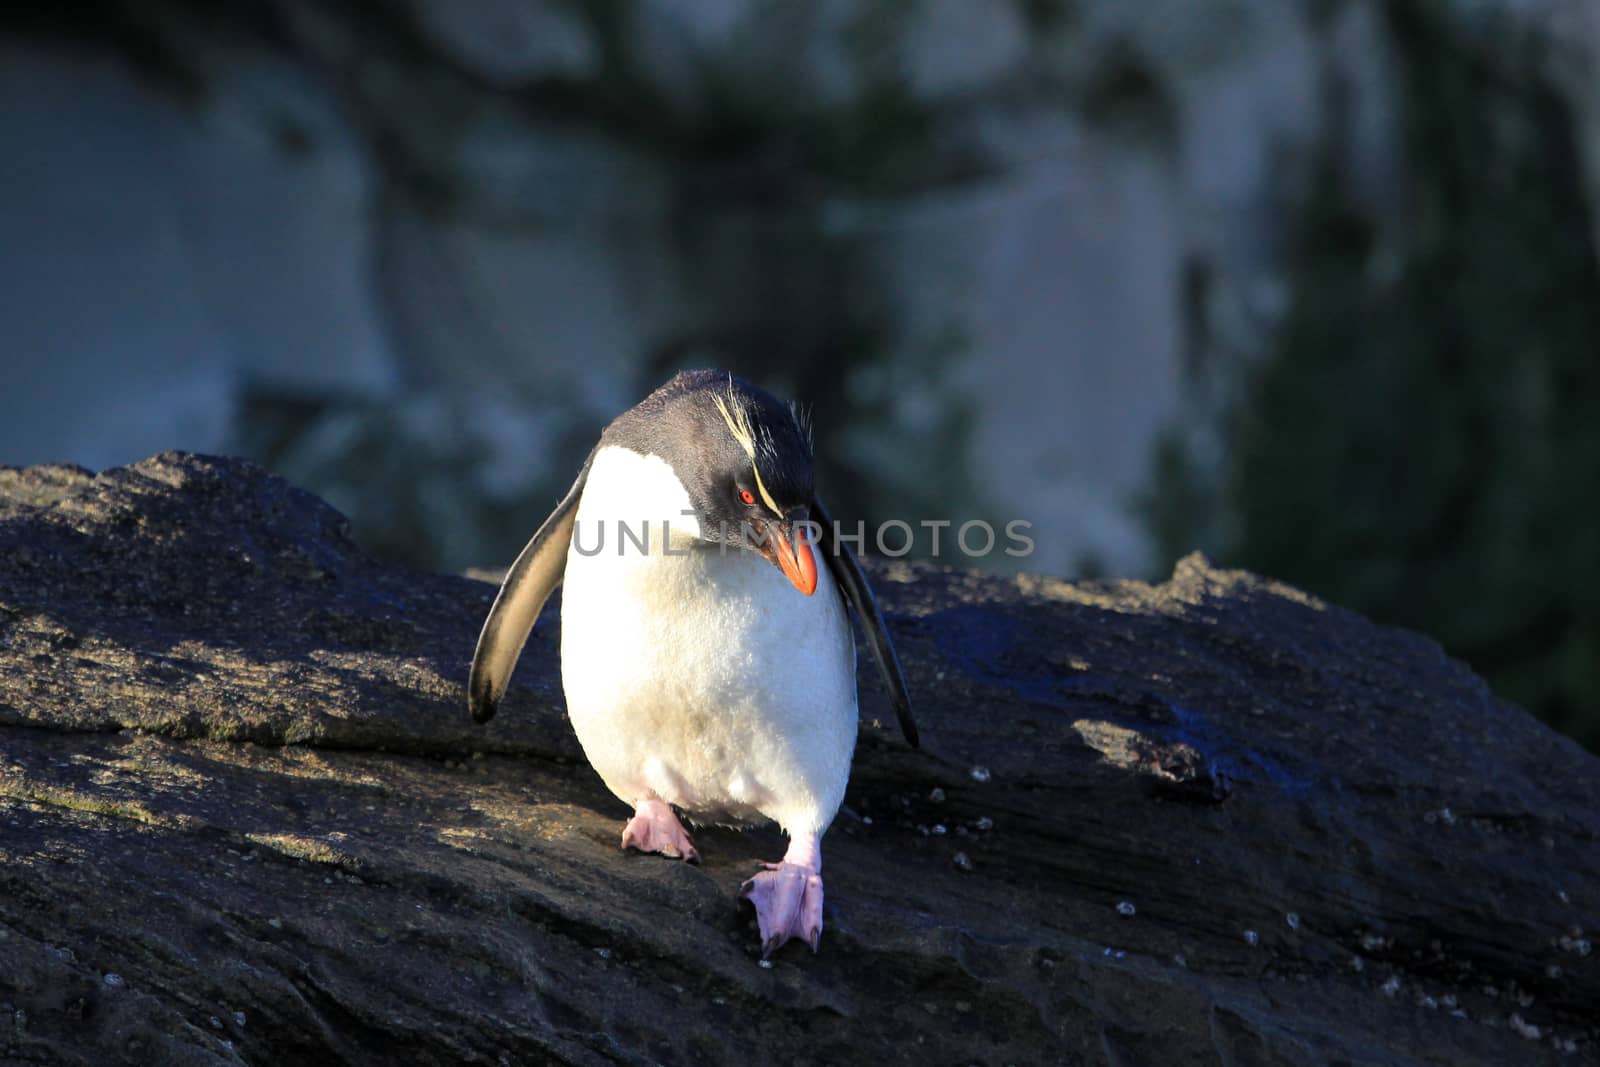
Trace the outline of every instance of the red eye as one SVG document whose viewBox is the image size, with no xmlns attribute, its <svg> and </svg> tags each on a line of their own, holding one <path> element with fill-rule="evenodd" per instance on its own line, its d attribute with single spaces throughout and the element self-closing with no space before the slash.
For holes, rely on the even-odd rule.
<svg viewBox="0 0 1600 1067">
<path fill-rule="evenodd" d="M 747 489 L 742 489 L 739 494 L 740 498 L 745 505 L 752 505 L 755 503 L 755 496 Z"/>
</svg>

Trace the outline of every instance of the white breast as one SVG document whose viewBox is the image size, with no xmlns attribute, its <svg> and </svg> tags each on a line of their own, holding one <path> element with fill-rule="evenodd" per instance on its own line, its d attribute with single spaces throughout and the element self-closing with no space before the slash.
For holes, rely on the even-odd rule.
<svg viewBox="0 0 1600 1067">
<path fill-rule="evenodd" d="M 843 799 L 856 732 L 855 651 L 844 606 L 827 566 L 819 566 L 816 593 L 805 597 L 771 564 L 753 552 L 699 542 L 687 495 L 665 461 L 609 446 L 596 453 L 581 502 L 565 574 L 562 614 L 562 668 L 570 719 L 591 763 L 611 790 L 630 805 L 652 794 L 709 819 L 775 818 L 790 834 L 824 830 Z M 648 551 L 638 549 L 635 540 L 648 522 Z M 635 538 L 619 539 L 618 523 L 625 523 Z M 670 523 L 671 543 L 662 544 L 663 519 Z"/>
</svg>

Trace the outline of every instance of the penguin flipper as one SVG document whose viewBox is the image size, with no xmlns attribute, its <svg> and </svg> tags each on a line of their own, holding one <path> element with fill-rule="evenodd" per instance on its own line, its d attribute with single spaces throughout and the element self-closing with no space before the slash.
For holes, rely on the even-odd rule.
<svg viewBox="0 0 1600 1067">
<path fill-rule="evenodd" d="M 523 549 L 508 572 L 481 631 L 471 668 L 468 686 L 469 705 L 474 721 L 482 723 L 492 718 L 508 686 L 516 662 L 547 599 L 563 577 L 568 550 L 572 539 L 577 509 L 593 459 L 592 451 L 569 491 Z"/>
<path fill-rule="evenodd" d="M 814 520 L 820 525 L 825 557 L 836 583 L 857 615 L 894 706 L 901 729 L 909 745 L 914 749 L 919 747 L 918 731 L 912 715 L 910 698 L 902 669 L 877 602 L 853 552 L 838 536 L 835 524 L 817 496 L 812 496 L 811 507 Z"/>
</svg>

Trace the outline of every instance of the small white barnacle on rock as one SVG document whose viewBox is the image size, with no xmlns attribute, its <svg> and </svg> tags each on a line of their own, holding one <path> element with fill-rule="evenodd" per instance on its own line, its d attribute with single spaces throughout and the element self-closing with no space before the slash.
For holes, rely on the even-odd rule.
<svg viewBox="0 0 1600 1067">
<path fill-rule="evenodd" d="M 1259 934 L 1253 929 L 1246 929 L 1243 933 L 1243 938 L 1247 944 L 1253 947 L 1259 943 Z"/>
<path fill-rule="evenodd" d="M 935 787 L 930 791 L 929 800 L 935 803 L 939 803 L 944 801 L 946 796 L 945 791 L 939 787 Z"/>
<path fill-rule="evenodd" d="M 121 975 L 114 973 L 106 973 L 103 980 L 105 985 L 112 988 L 120 988 L 126 983 Z"/>
<path fill-rule="evenodd" d="M 1401 988 L 1401 980 L 1398 975 L 1391 975 L 1380 987 L 1385 996 L 1394 997 L 1398 994 Z"/>
<path fill-rule="evenodd" d="M 953 857 L 953 863 L 959 869 L 966 871 L 972 871 L 974 866 L 972 861 L 968 855 L 964 852 L 957 852 Z"/>
<path fill-rule="evenodd" d="M 1124 900 L 1119 902 L 1116 906 L 1117 913 L 1124 917 L 1131 917 L 1135 915 L 1137 910 L 1136 907 L 1132 902 Z"/>
<path fill-rule="evenodd" d="M 1290 911 L 1285 917 L 1286 924 L 1293 930 L 1298 930 L 1300 925 L 1300 918 L 1298 913 Z"/>
<path fill-rule="evenodd" d="M 971 768 L 969 773 L 971 778 L 975 781 L 981 783 L 985 783 L 991 780 L 991 772 L 985 765 L 976 765 Z"/>
<path fill-rule="evenodd" d="M 1539 1040 L 1542 1036 L 1542 1031 L 1539 1026 L 1528 1023 L 1517 1013 L 1513 1013 L 1510 1017 L 1509 1023 L 1512 1030 L 1524 1038 L 1530 1040 Z"/>
</svg>

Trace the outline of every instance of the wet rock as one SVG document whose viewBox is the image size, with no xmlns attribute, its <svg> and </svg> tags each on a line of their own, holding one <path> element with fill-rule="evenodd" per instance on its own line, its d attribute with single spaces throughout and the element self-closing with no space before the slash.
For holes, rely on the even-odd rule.
<svg viewBox="0 0 1600 1067">
<path fill-rule="evenodd" d="M 1594 906 L 1583 887 L 1600 884 L 1600 764 L 1503 701 L 1424 637 L 1381 627 L 1272 581 L 1186 558 L 1166 583 L 1072 583 L 898 565 L 874 569 L 917 702 L 925 749 L 906 750 L 871 673 L 863 671 L 863 725 L 848 799 L 859 834 L 828 836 L 828 923 L 818 956 L 794 945 L 765 970 L 737 885 L 783 847 L 777 831 L 702 830 L 700 868 L 617 851 L 623 809 L 586 766 L 561 710 L 554 605 L 490 727 L 470 723 L 461 689 L 492 584 L 389 567 L 360 554 L 336 511 L 249 463 L 171 453 L 97 475 L 73 468 L 0 469 L 0 1005 L 0 1060 L 58 1063 L 348 1062 L 898 1062 L 921 1040 L 948 1062 L 1511 1063 L 1539 1048 L 1593 1057 L 1600 959 L 1559 943 Z M 985 830 L 954 840 L 916 830 L 934 823 Z"/>
</svg>

